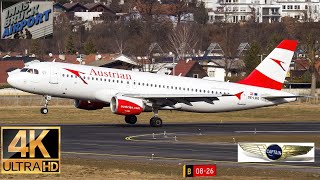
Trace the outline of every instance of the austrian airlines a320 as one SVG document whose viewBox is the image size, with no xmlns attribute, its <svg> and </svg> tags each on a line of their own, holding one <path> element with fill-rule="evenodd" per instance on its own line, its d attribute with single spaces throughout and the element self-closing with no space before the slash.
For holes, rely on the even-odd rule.
<svg viewBox="0 0 320 180">
<path fill-rule="evenodd" d="M 158 127 L 162 126 L 162 120 L 159 115 L 159 110 L 172 110 L 202 113 L 212 113 L 243 110 L 276 105 L 295 101 L 300 96 L 281 91 L 284 80 L 298 42 L 294 40 L 284 40 L 244 79 L 235 83 L 214 81 L 192 78 L 175 76 L 154 74 L 146 72 L 138 72 L 132 71 L 72 64 L 53 62 L 44 62 L 32 63 L 23 68 L 10 72 L 7 80 L 10 85 L 20 90 L 45 96 L 45 106 L 41 108 L 41 113 L 48 114 L 48 103 L 51 97 L 57 97 L 74 99 L 76 108 L 87 110 L 98 110 L 110 106 L 111 110 L 114 114 L 123 115 L 126 123 L 134 125 L 137 121 L 137 116 L 143 112 L 153 112 L 154 116 L 150 120 L 150 125 L 154 127 Z"/>
</svg>

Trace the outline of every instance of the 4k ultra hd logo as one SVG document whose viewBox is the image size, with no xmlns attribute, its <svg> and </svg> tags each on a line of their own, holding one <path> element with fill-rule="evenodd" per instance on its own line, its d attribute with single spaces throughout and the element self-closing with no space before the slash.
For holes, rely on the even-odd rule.
<svg viewBox="0 0 320 180">
<path fill-rule="evenodd" d="M 60 173 L 60 127 L 28 127 L 14 126 L 12 127 L 1 127 L 1 173 L 5 174 L 20 173 L 30 173 L 37 174 L 41 173 L 46 174 L 56 174 Z"/>
</svg>

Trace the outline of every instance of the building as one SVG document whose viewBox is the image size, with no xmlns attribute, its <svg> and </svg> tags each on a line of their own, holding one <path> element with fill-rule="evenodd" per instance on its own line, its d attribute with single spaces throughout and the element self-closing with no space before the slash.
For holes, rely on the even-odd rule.
<svg viewBox="0 0 320 180">
<path fill-rule="evenodd" d="M 209 9 L 208 16 L 209 14 L 209 23 L 220 22 L 238 23 L 251 20 L 259 23 L 264 22 L 270 23 L 275 22 L 281 22 L 281 18 L 286 17 L 290 17 L 295 18 L 300 21 L 307 21 L 318 22 L 320 17 L 319 18 L 320 8 L 320 0 L 204 0 L 207 9 Z"/>
<path fill-rule="evenodd" d="M 182 76 L 186 77 L 201 78 L 208 76 L 206 72 L 202 67 L 197 61 L 187 60 L 179 60 L 173 70 L 170 74 L 171 75 Z"/>
<path fill-rule="evenodd" d="M 110 68 L 121 69 L 130 70 L 139 69 L 140 66 L 134 61 L 128 57 L 124 55 L 120 55 L 115 57 L 111 59 L 109 59 L 101 60 L 101 59 L 94 61 L 90 63 L 88 63 L 88 65 L 102 67 Z"/>
</svg>

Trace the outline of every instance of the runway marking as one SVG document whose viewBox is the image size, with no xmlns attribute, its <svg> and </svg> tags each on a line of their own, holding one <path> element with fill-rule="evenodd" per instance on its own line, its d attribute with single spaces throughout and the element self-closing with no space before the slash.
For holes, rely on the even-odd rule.
<svg viewBox="0 0 320 180">
<path fill-rule="evenodd" d="M 256 133 L 254 132 L 259 133 L 320 133 L 320 131 L 235 131 L 233 132 L 240 133 L 244 132 L 247 133 Z"/>
<path fill-rule="evenodd" d="M 153 159 L 166 160 L 180 160 L 189 161 L 208 162 L 213 162 L 211 163 L 217 162 L 222 163 L 237 164 L 254 165 L 273 166 L 295 168 L 300 168 L 298 169 L 305 168 L 320 169 L 320 167 L 312 166 L 298 166 L 290 165 L 274 164 L 256 163 L 248 163 L 240 162 L 242 163 L 230 161 L 222 161 L 206 160 L 200 159 L 184 158 L 166 157 L 153 156 Z M 64 154 L 68 154 L 87 155 L 102 156 L 119 157 L 138 158 L 145 158 L 149 159 L 152 157 L 150 156 L 130 155 L 120 154 L 106 154 L 108 153 L 103 154 L 99 153 L 83 152 L 65 152 L 63 151 L 60 153 Z"/>
<path fill-rule="evenodd" d="M 129 136 L 125 137 L 125 140 L 129 141 L 133 141 L 148 142 L 172 142 L 172 139 L 174 139 L 174 137 L 169 137 L 168 140 L 162 140 L 166 138 L 163 137 L 161 140 L 157 140 L 157 137 L 155 137 L 155 139 L 148 140 L 144 139 L 143 140 L 135 139 L 134 138 L 142 137 L 147 136 L 151 136 L 152 139 L 153 134 L 143 134 L 141 135 Z M 198 134 L 194 134 L 180 133 L 166 133 L 166 135 L 183 135 L 181 136 L 186 135 L 196 135 Z M 156 133 L 153 135 L 157 136 L 162 135 L 164 135 L 164 133 Z"/>
</svg>

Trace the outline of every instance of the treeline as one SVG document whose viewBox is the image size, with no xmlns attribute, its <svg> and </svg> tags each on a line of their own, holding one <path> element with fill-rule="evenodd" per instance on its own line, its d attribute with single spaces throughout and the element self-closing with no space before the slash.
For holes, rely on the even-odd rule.
<svg viewBox="0 0 320 180">
<path fill-rule="evenodd" d="M 60 53 L 72 54 L 76 52 L 83 53 L 121 53 L 132 56 L 146 56 L 149 52 L 150 44 L 157 43 L 164 52 L 175 52 L 175 48 L 173 47 L 172 36 L 186 36 L 184 44 L 188 53 L 195 53 L 206 50 L 210 43 L 215 42 L 219 43 L 227 57 L 236 57 L 238 45 L 243 42 L 254 43 L 261 48 L 261 53 L 267 53 L 274 48 L 275 45 L 284 39 L 295 39 L 299 41 L 301 46 L 311 38 L 318 40 L 320 36 L 320 23 L 301 23 L 289 18 L 283 22 L 270 24 L 260 23 L 252 23 L 232 24 L 222 23 L 201 25 L 197 23 L 181 23 L 175 26 L 169 19 L 155 19 L 147 22 L 143 20 L 133 20 L 113 22 L 105 22 L 100 24 L 94 25 L 90 31 L 85 30 L 84 26 L 75 27 L 69 23 L 67 18 L 55 24 L 53 39 L 35 40 L 1 40 L 0 47 L 1 52 L 6 51 L 22 52 L 26 49 L 35 54 Z M 183 34 L 186 28 L 189 35 Z M 192 44 L 187 43 L 192 42 Z"/>
</svg>

